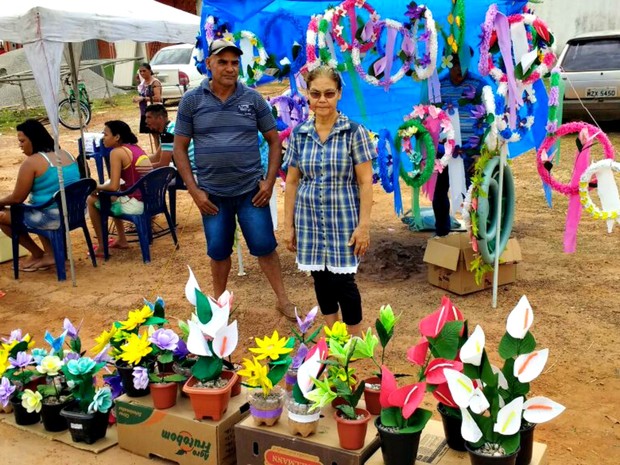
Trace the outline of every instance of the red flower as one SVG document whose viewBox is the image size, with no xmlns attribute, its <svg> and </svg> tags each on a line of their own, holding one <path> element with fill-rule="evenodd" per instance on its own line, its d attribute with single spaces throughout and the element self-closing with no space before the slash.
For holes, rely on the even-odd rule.
<svg viewBox="0 0 620 465">
<path fill-rule="evenodd" d="M 436 358 L 429 363 L 425 372 L 426 380 L 429 384 L 438 385 L 446 383 L 447 381 L 444 374 L 444 369 L 447 368 L 453 369 L 460 372 L 463 370 L 463 363 L 459 361 L 440 358 Z"/>
<path fill-rule="evenodd" d="M 489 48 L 493 47 L 494 45 L 497 41 L 497 33 L 494 29 L 493 31 L 489 41 Z"/>
<path fill-rule="evenodd" d="M 400 407 L 402 410 L 402 415 L 404 419 L 410 418 L 423 400 L 426 388 L 426 383 L 420 382 L 403 387 L 392 392 L 389 396 L 389 402 L 392 407 Z"/>
<path fill-rule="evenodd" d="M 448 407 L 458 408 L 457 404 L 454 401 L 450 392 L 447 382 L 437 386 L 437 387 L 433 392 L 433 396 L 441 403 Z"/>
<path fill-rule="evenodd" d="M 462 313 L 455 307 L 447 296 L 443 296 L 440 307 L 433 313 L 427 316 L 420 321 L 419 328 L 421 334 L 426 337 L 431 337 L 435 338 L 441 331 L 446 322 L 451 321 L 461 321 L 464 319 Z"/>
<path fill-rule="evenodd" d="M 382 408 L 388 408 L 392 406 L 389 401 L 389 397 L 392 392 L 396 391 L 397 385 L 395 377 L 391 371 L 385 366 L 382 366 L 381 380 L 380 397 L 380 403 Z"/>
<path fill-rule="evenodd" d="M 428 340 L 424 336 L 418 340 L 417 345 L 410 347 L 407 351 L 407 359 L 414 364 L 419 366 L 423 366 L 425 362 L 429 346 Z"/>
<path fill-rule="evenodd" d="M 538 18 L 534 20 L 533 24 L 534 28 L 539 36 L 543 38 L 546 42 L 550 42 L 550 35 L 547 27 L 545 23 L 539 19 Z"/>
</svg>

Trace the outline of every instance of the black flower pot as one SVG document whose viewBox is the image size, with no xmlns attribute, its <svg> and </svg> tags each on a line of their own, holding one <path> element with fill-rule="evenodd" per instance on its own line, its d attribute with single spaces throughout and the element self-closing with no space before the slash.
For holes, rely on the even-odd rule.
<svg viewBox="0 0 620 465">
<path fill-rule="evenodd" d="M 41 417 L 45 430 L 52 432 L 58 432 L 66 430 L 68 427 L 66 419 L 61 414 L 61 410 L 69 405 L 70 401 L 64 401 L 66 402 L 54 404 L 44 403 L 42 404 Z"/>
<path fill-rule="evenodd" d="M 92 444 L 106 435 L 108 423 L 109 413 L 96 412 L 91 414 L 72 410 L 73 406 L 61 410 L 61 415 L 66 418 L 73 442 L 84 442 L 88 444 Z"/>
<path fill-rule="evenodd" d="M 447 408 L 442 403 L 438 403 L 437 409 L 441 416 L 446 442 L 451 449 L 459 451 L 466 451 L 465 442 L 461 434 L 461 427 L 462 419 L 450 414 Z"/>
<path fill-rule="evenodd" d="M 385 465 L 415 465 L 419 443 L 422 431 L 414 433 L 400 433 L 387 430 L 381 425 L 380 417 L 375 418 L 375 425 L 378 431 L 381 441 L 381 448 L 383 459 Z"/>
<path fill-rule="evenodd" d="M 534 433 L 534 429 L 537 424 L 529 423 L 523 423 L 520 432 L 520 449 L 516 461 L 516 465 L 529 465 L 531 462 L 533 453 Z"/>
<path fill-rule="evenodd" d="M 143 397 L 149 394 L 150 390 L 148 384 L 145 389 L 135 389 L 133 381 L 133 366 L 122 365 L 116 365 L 119 374 L 121 378 L 121 383 L 123 387 L 123 391 L 130 397 Z"/>
<path fill-rule="evenodd" d="M 21 405 L 21 400 L 16 397 L 12 397 L 10 401 L 13 407 L 13 411 L 16 424 L 21 425 L 32 425 L 38 423 L 40 420 L 40 412 L 34 412 L 30 413 Z"/>
<path fill-rule="evenodd" d="M 470 460 L 471 465 L 515 465 L 516 463 L 517 454 L 519 453 L 519 449 L 513 453 L 509 455 L 499 456 L 491 456 L 482 454 L 477 451 L 479 450 L 472 449 L 468 443 L 465 444 L 467 450 L 469 454 Z"/>
</svg>

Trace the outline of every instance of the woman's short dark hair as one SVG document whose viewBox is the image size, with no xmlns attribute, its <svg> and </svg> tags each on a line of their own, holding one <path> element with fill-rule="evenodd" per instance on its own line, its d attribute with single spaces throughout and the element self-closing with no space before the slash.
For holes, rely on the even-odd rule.
<svg viewBox="0 0 620 465">
<path fill-rule="evenodd" d="M 43 125 L 43 124 L 34 119 L 29 119 L 18 125 L 17 124 L 16 130 L 21 132 L 31 141 L 33 153 L 42 152 L 54 152 L 54 141 L 52 137 Z"/>
<path fill-rule="evenodd" d="M 312 82 L 319 77 L 325 77 L 331 79 L 336 85 L 337 90 L 341 90 L 342 86 L 341 78 L 338 72 L 333 68 L 326 65 L 322 65 L 309 72 L 305 79 L 307 87 L 309 88 Z"/>
<path fill-rule="evenodd" d="M 112 120 L 104 123 L 105 125 L 109 129 L 113 136 L 119 136 L 120 143 L 127 144 L 137 144 L 138 140 L 135 134 L 132 132 L 130 127 L 124 121 L 116 120 Z"/>
<path fill-rule="evenodd" d="M 144 68 L 151 72 L 152 74 L 152 69 L 150 64 L 146 62 L 144 62 L 138 67 L 140 68 Z"/>
</svg>

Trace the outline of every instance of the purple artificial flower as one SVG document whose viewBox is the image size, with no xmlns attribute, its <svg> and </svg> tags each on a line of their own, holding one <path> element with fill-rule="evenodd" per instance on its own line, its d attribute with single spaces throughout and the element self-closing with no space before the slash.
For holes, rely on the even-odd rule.
<svg viewBox="0 0 620 465">
<path fill-rule="evenodd" d="M 133 382 L 134 388 L 139 390 L 147 388 L 149 383 L 148 370 L 143 367 L 138 366 L 133 368 L 133 373 L 132 371 L 133 378 Z"/>
<path fill-rule="evenodd" d="M 21 329 L 16 329 L 11 331 L 9 338 L 2 338 L 2 342 L 9 344 L 15 341 L 21 341 L 22 339 L 22 333 Z"/>
<path fill-rule="evenodd" d="M 405 14 L 411 21 L 419 19 L 425 14 L 426 8 L 423 6 L 418 6 L 415 2 L 411 2 L 411 3 L 407 5 L 407 10 Z"/>
<path fill-rule="evenodd" d="M 177 347 L 179 341 L 179 337 L 173 330 L 169 329 L 160 328 L 153 333 L 149 339 L 150 342 L 156 345 L 159 349 L 163 350 L 167 350 L 174 351 Z"/>
<path fill-rule="evenodd" d="M 474 99 L 476 95 L 476 88 L 471 84 L 466 84 L 462 93 L 462 97 L 465 99 L 470 100 Z"/>
<path fill-rule="evenodd" d="M 103 376 L 104 384 L 110 387 L 112 394 L 112 398 L 115 399 L 120 396 L 123 392 L 122 384 L 120 375 L 116 374 L 117 375 L 113 375 Z"/>
<path fill-rule="evenodd" d="M 74 352 L 68 352 L 65 356 L 63 361 L 64 361 L 65 364 L 70 361 L 73 360 L 78 360 L 81 358 L 80 355 Z"/>
<path fill-rule="evenodd" d="M 93 359 L 96 363 L 105 362 L 109 362 L 113 359 L 109 356 L 109 349 L 110 345 L 108 343 Z"/>
<path fill-rule="evenodd" d="M 2 376 L 0 383 L 0 403 L 3 407 L 7 406 L 11 397 L 15 391 L 16 387 L 12 385 L 8 379 Z"/>
<path fill-rule="evenodd" d="M 429 53 L 425 53 L 418 61 L 418 65 L 422 67 L 428 66 L 431 62 L 430 54 Z"/>
<path fill-rule="evenodd" d="M 484 105 L 482 104 L 476 104 L 478 105 L 473 105 L 470 112 L 472 116 L 476 119 L 484 118 L 486 115 L 486 110 Z"/>
<path fill-rule="evenodd" d="M 33 363 L 33 359 L 32 355 L 24 351 L 19 351 L 15 358 L 10 357 L 8 360 L 12 368 L 17 368 L 22 369 Z"/>
<path fill-rule="evenodd" d="M 297 351 L 297 352 L 292 361 L 291 366 L 292 369 L 297 369 L 302 365 L 307 354 L 309 350 L 307 346 L 303 343 L 301 343 Z"/>
<path fill-rule="evenodd" d="M 559 89 L 556 87 L 552 87 L 549 94 L 549 99 L 548 104 L 551 106 L 556 106 L 558 105 L 559 95 Z"/>
<path fill-rule="evenodd" d="M 178 344 L 176 348 L 173 352 L 173 356 L 178 360 L 185 359 L 189 353 L 187 346 L 184 340 L 183 339 L 179 339 Z"/>
<path fill-rule="evenodd" d="M 297 321 L 298 326 L 301 333 L 304 334 L 311 328 L 317 315 L 318 311 L 318 306 L 315 306 L 306 316 L 302 322 L 301 318 L 300 318 L 296 307 L 295 309 L 295 313 Z"/>
<path fill-rule="evenodd" d="M 63 329 L 67 332 L 67 336 L 71 339 L 76 339 L 78 336 L 79 331 L 79 327 L 76 329 L 75 327 L 68 318 L 65 318 L 63 324 Z M 80 326 L 81 328 L 81 323 Z"/>
<path fill-rule="evenodd" d="M 557 130 L 557 122 L 553 121 L 554 122 L 548 122 L 546 126 L 546 130 L 547 132 L 552 134 L 556 132 Z"/>
<path fill-rule="evenodd" d="M 476 136 L 470 136 L 467 142 L 468 146 L 473 148 L 478 146 L 480 142 L 480 137 Z"/>
<path fill-rule="evenodd" d="M 428 42 L 428 39 L 429 41 L 431 35 L 431 31 L 429 30 L 425 30 L 425 32 L 424 32 L 420 35 L 419 40 L 424 42 Z"/>
</svg>

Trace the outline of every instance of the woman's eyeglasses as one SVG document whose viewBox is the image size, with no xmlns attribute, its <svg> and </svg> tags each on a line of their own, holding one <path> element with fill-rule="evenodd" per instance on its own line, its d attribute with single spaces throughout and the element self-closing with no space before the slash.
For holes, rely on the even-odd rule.
<svg viewBox="0 0 620 465">
<path fill-rule="evenodd" d="M 333 90 L 329 90 L 322 92 L 315 90 L 311 90 L 310 92 L 309 90 L 309 95 L 312 99 L 316 99 L 317 100 L 321 98 L 321 96 L 323 96 L 327 99 L 331 99 L 335 98 L 338 92 L 339 91 Z"/>
</svg>

